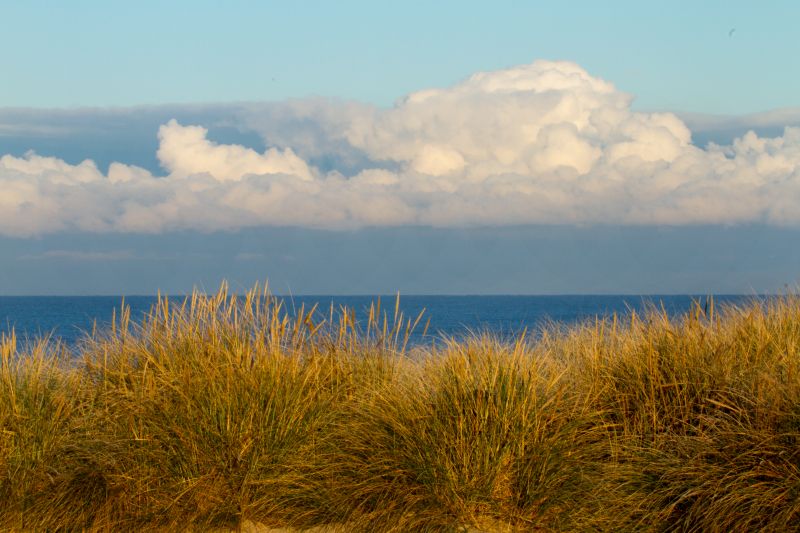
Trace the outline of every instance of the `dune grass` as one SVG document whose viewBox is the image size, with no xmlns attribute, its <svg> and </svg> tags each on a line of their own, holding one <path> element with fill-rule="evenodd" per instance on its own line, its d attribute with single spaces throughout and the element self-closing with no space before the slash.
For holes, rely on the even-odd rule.
<svg viewBox="0 0 800 533">
<path fill-rule="evenodd" d="M 202 530 L 236 528 L 247 521 L 270 527 L 308 528 L 334 524 L 351 531 L 783 531 L 800 529 L 800 297 L 788 296 L 717 310 L 712 303 L 675 319 L 654 308 L 642 316 L 600 319 L 572 327 L 550 325 L 530 336 L 504 342 L 485 334 L 409 348 L 408 338 L 420 317 L 404 318 L 396 309 L 374 308 L 363 325 L 347 309 L 285 311 L 279 302 L 257 288 L 242 298 L 223 290 L 212 296 L 196 294 L 178 303 L 162 297 L 144 321 L 133 323 L 124 308 L 109 330 L 94 333 L 73 350 L 47 339 L 24 343 L 10 334 L 0 340 L 0 530 Z"/>
</svg>

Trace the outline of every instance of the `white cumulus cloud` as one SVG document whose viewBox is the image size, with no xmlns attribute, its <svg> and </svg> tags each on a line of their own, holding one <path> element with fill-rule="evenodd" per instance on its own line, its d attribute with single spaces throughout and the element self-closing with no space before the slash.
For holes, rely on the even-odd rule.
<svg viewBox="0 0 800 533">
<path fill-rule="evenodd" d="M 478 73 L 451 87 L 412 92 L 388 110 L 350 102 L 296 101 L 284 103 L 265 116 L 255 111 L 243 121 L 263 135 L 269 146 L 263 153 L 240 145 L 211 142 L 206 128 L 170 121 L 160 127 L 158 157 L 165 175 L 122 163 L 112 163 L 104 175 L 91 160 L 75 165 L 29 152 L 25 157 L 0 156 L 0 234 L 31 235 L 63 231 L 154 232 L 181 229 L 217 230 L 263 225 L 286 225 L 336 229 L 389 225 L 475 226 L 536 223 L 579 224 L 728 224 L 758 222 L 794 226 L 800 224 L 800 128 L 787 127 L 779 137 L 763 138 L 750 131 L 727 145 L 694 146 L 688 126 L 674 114 L 634 112 L 631 97 L 573 63 L 539 61 L 505 70 Z M 324 171 L 310 161 L 331 161 Z"/>
<path fill-rule="evenodd" d="M 299 177 L 304 180 L 311 180 L 312 176 L 307 164 L 289 148 L 283 151 L 272 148 L 261 154 L 251 149 L 236 145 L 219 145 L 207 140 L 208 129 L 198 126 L 181 126 L 175 119 L 160 127 L 158 136 L 160 144 L 157 154 L 163 166 L 175 177 L 207 173 L 220 180 L 238 180 L 247 175 L 287 174 Z"/>
</svg>

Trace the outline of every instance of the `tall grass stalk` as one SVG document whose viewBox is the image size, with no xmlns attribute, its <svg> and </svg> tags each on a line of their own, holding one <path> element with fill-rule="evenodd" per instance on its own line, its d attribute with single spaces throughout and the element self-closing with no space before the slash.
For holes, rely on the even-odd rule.
<svg viewBox="0 0 800 533">
<path fill-rule="evenodd" d="M 413 329 L 424 327 L 420 317 L 402 317 L 398 302 L 387 310 L 376 303 L 361 324 L 351 309 L 290 309 L 259 287 L 240 297 L 223 288 L 215 295 L 194 294 L 178 302 L 163 296 L 142 321 L 134 321 L 124 306 L 106 331 L 94 331 L 75 349 L 47 339 L 23 343 L 12 334 L 0 338 L 0 530 L 187 530 L 234 529 L 247 522 L 301 529 L 330 524 L 351 531 L 649 531 L 784 531 L 800 529 L 800 297 L 788 296 L 715 310 L 712 300 L 675 319 L 654 306 L 642 315 L 601 318 L 568 328 L 554 324 L 508 342 L 484 334 L 410 347 Z"/>
</svg>

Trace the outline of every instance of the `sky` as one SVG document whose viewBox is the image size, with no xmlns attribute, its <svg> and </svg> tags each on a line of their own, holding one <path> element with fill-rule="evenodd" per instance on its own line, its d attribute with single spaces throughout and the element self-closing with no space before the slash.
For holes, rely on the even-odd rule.
<svg viewBox="0 0 800 533">
<path fill-rule="evenodd" d="M 275 100 L 313 96 L 339 97 L 384 106 L 419 88 L 450 85 L 477 71 L 498 69 L 541 59 L 570 60 L 637 97 L 638 108 L 736 114 L 797 105 L 800 75 L 793 62 L 797 52 L 796 21 L 800 19 L 800 5 L 790 0 L 762 2 L 728 0 L 647 2 L 620 0 L 608 4 L 590 1 L 553 2 L 500 0 L 492 2 L 464 0 L 385 2 L 343 0 L 290 2 L 227 0 L 111 2 L 91 0 L 64 2 L 32 0 L 0 2 L 2 64 L 0 102 L 10 107 L 60 107 Z"/>
<path fill-rule="evenodd" d="M 782 291 L 800 282 L 800 89 L 795 25 L 800 9 L 794 2 L 615 3 L 577 2 L 299 3 L 249 2 L 32 3 L 0 3 L 0 47 L 9 52 L 0 57 L 0 294 L 148 294 L 214 286 L 224 279 L 241 288 L 266 279 L 277 292 L 300 294 L 587 294 L 746 293 Z"/>
</svg>

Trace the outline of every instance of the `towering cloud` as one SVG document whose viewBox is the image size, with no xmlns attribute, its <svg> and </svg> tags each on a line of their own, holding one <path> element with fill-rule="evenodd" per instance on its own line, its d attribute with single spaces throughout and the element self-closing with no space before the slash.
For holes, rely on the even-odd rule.
<svg viewBox="0 0 800 533">
<path fill-rule="evenodd" d="M 292 225 L 337 229 L 376 225 L 420 225 L 456 226 L 546 223 L 670 224 L 764 222 L 781 225 L 800 225 L 800 128 L 788 128 L 778 137 L 762 138 L 751 132 L 724 146 L 695 147 L 688 128 L 675 114 L 632 112 L 630 97 L 572 63 L 539 61 L 530 65 L 477 74 L 449 88 L 425 90 L 408 95 L 389 110 L 348 102 L 295 101 L 271 107 L 268 114 L 255 109 L 241 120 L 263 135 L 269 146 L 263 153 L 238 145 L 213 143 L 205 128 L 170 121 L 159 129 L 158 158 L 167 174 L 158 177 L 141 168 L 114 162 L 105 175 L 89 160 L 76 165 L 30 153 L 22 158 L 0 157 L 0 234 L 29 235 L 67 230 L 156 232 L 172 229 L 216 229 L 263 225 Z M 325 171 L 310 161 L 329 161 Z"/>
</svg>

